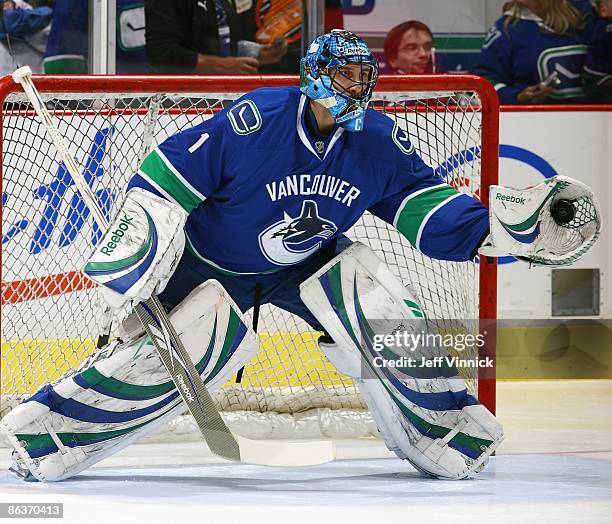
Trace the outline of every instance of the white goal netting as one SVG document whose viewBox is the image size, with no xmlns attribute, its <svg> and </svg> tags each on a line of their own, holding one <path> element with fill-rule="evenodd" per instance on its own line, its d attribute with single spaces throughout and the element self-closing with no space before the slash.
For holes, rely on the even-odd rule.
<svg viewBox="0 0 612 524">
<path fill-rule="evenodd" d="M 5 98 L 2 113 L 2 298 L 1 415 L 46 383 L 79 366 L 95 349 L 102 335 L 113 335 L 118 322 L 108 322 L 97 305 L 96 291 L 79 271 L 101 236 L 45 131 L 23 95 L 14 92 Z M 232 428 L 249 437 L 282 436 L 371 436 L 377 431 L 352 381 L 338 373 L 317 348 L 317 334 L 303 321 L 268 304 L 262 307 L 258 330 L 262 342 L 259 354 L 246 366 L 239 382 L 234 379 L 215 395 Z M 189 91 L 189 81 L 181 80 L 174 91 L 159 92 L 155 80 L 143 81 L 131 92 L 106 92 L 80 85 L 71 92 L 51 93 L 40 80 L 39 89 L 86 178 L 110 217 L 129 179 L 146 153 L 171 134 L 207 119 L 231 103 L 240 93 Z M 378 89 L 371 106 L 396 121 L 407 132 L 422 158 L 455 188 L 478 197 L 483 187 L 481 173 L 484 152 L 482 146 L 483 102 L 476 91 L 441 87 L 418 92 Z M 349 236 L 369 244 L 387 263 L 394 273 L 415 288 L 430 319 L 479 319 L 482 296 L 492 292 L 479 284 L 480 264 L 435 261 L 418 253 L 391 226 L 368 214 L 349 232 Z M 189 421 L 172 425 L 174 435 L 189 432 Z M 477 394 L 477 376 L 466 376 L 470 389 Z M 70 89 L 68 78 L 62 92 Z"/>
</svg>

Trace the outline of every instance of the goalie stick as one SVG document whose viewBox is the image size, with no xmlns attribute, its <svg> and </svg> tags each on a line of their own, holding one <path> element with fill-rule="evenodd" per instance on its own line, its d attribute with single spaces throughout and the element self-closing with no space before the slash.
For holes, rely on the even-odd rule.
<svg viewBox="0 0 612 524">
<path fill-rule="evenodd" d="M 163 363 L 188 409 L 193 416 L 205 440 L 212 452 L 224 458 L 235 461 L 241 461 L 239 444 L 228 428 L 215 406 L 212 398 L 183 345 L 172 326 L 166 313 L 158 299 L 154 296 L 136 306 L 136 312 L 145 330 L 153 342 Z M 74 159 L 69 152 L 64 141 L 31 78 L 32 72 L 28 65 L 16 70 L 12 76 L 14 81 L 22 86 L 25 93 L 50 136 L 74 183 L 101 230 L 108 229 L 109 224 L 96 200 L 95 194 L 80 172 Z"/>
<path fill-rule="evenodd" d="M 156 297 L 136 305 L 135 311 L 147 334 L 152 340 L 162 361 L 195 421 L 211 451 L 222 458 L 254 464 L 273 466 L 299 466 L 314 465 L 332 461 L 336 458 L 336 447 L 332 440 L 300 440 L 263 442 L 233 435 L 230 431 L 217 409 L 212 398 L 175 331 L 162 305 Z M 20 84 L 52 140 L 70 175 L 98 225 L 103 230 L 108 228 L 108 221 L 97 203 L 94 193 L 84 179 L 66 145 L 31 78 L 32 70 L 26 66 L 16 70 L 12 75 L 15 82 Z M 145 144 L 139 156 L 145 154 L 149 144 Z"/>
</svg>

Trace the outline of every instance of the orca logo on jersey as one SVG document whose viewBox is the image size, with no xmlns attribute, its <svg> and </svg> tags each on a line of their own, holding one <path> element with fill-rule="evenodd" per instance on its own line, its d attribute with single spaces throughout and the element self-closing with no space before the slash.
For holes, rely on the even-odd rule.
<svg viewBox="0 0 612 524">
<path fill-rule="evenodd" d="M 273 224 L 260 233 L 258 237 L 260 248 L 264 256 L 272 263 L 283 266 L 296 264 L 307 258 L 322 246 L 323 241 L 334 235 L 338 229 L 334 223 L 319 216 L 317 202 L 310 200 L 304 200 L 299 217 L 293 218 L 285 212 L 283 220 Z"/>
</svg>

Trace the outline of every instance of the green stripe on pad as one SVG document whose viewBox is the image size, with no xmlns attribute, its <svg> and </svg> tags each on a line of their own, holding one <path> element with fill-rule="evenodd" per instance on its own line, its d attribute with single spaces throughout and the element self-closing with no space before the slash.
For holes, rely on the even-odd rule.
<svg viewBox="0 0 612 524">
<path fill-rule="evenodd" d="M 125 435 L 138 429 L 165 415 L 169 411 L 175 407 L 173 406 L 159 415 L 147 421 L 124 429 L 99 432 L 82 433 L 62 432 L 57 433 L 57 436 L 64 445 L 86 442 L 92 440 L 98 441 L 107 440 Z M 16 438 L 21 442 L 25 443 L 26 450 L 57 447 L 54 440 L 48 433 L 42 434 L 15 434 Z"/>
<path fill-rule="evenodd" d="M 358 348 L 361 347 L 360 341 L 354 331 L 345 306 L 342 290 L 341 277 L 341 263 L 337 262 L 327 273 L 332 293 L 336 301 L 336 305 L 337 313 L 344 322 L 345 327 L 348 331 L 348 333 Z"/>
<path fill-rule="evenodd" d="M 198 195 L 180 179 L 164 161 L 158 152 L 154 150 L 143 160 L 140 171 L 158 185 L 171 196 L 180 205 L 189 213 L 204 200 Z"/>
<path fill-rule="evenodd" d="M 408 306 L 412 313 L 418 318 L 426 318 L 425 314 L 424 313 L 419 304 L 410 300 L 406 299 L 404 299 L 404 303 Z"/>
<path fill-rule="evenodd" d="M 408 240 L 413 247 L 416 247 L 416 243 L 419 230 L 428 213 L 437 206 L 446 200 L 454 196 L 459 193 L 455 189 L 447 185 L 433 187 L 407 200 L 400 212 L 395 226 Z"/>
<path fill-rule="evenodd" d="M 112 392 L 137 397 L 149 397 L 160 396 L 176 390 L 174 383 L 170 381 L 155 385 L 137 385 L 124 382 L 104 375 L 93 366 L 79 374 L 85 382 L 93 386 L 98 385 Z M 59 440 L 66 445 L 83 443 L 91 440 L 100 441 L 113 439 L 134 431 L 165 415 L 173 406 L 147 421 L 124 429 L 99 432 L 86 432 L 80 433 L 66 432 L 58 433 Z M 45 448 L 55 448 L 55 443 L 50 435 L 46 434 L 19 434 L 15 436 L 23 442 L 27 450 Z M 231 309 L 226 337 L 220 359 L 224 359 L 234 340 L 240 324 L 240 317 Z M 202 365 L 204 361 L 208 360 L 214 348 L 214 343 L 216 339 L 217 325 L 216 317 L 213 330 L 207 351 L 196 365 L 197 368 Z M 206 383 L 215 376 L 222 360 L 218 360 L 212 375 L 206 379 Z M 140 346 L 146 343 L 152 344 L 151 339 L 144 339 Z"/>
<path fill-rule="evenodd" d="M 80 373 L 81 378 L 86 382 L 92 386 L 98 385 L 111 392 L 121 395 L 121 394 L 136 397 L 147 397 L 160 396 L 168 393 L 176 389 L 173 380 L 154 385 L 138 385 L 124 382 L 115 378 L 106 376 L 100 372 L 93 366 Z M 198 362 L 194 364 L 196 368 L 202 365 L 208 354 L 208 351 Z M 143 343 L 152 344 L 151 340 L 147 338 Z M 214 343 L 214 333 L 212 340 Z"/>
<path fill-rule="evenodd" d="M 381 384 L 393 400 L 400 410 L 415 426 L 419 426 L 424 431 L 426 436 L 433 439 L 444 438 L 451 430 L 451 429 L 431 423 L 421 417 L 408 408 L 393 392 L 385 381 L 380 380 Z M 462 432 L 458 432 L 450 441 L 456 444 L 480 452 L 489 447 L 494 441 L 477 437 Z"/>
<path fill-rule="evenodd" d="M 80 374 L 81 378 L 92 386 L 98 385 L 114 393 L 134 397 L 154 397 L 163 395 L 176 389 L 174 383 L 171 381 L 155 385 L 136 385 L 124 382 L 111 377 L 107 377 L 100 373 L 95 367 L 91 367 Z"/>
<path fill-rule="evenodd" d="M 218 358 L 215 366 L 207 378 L 207 382 L 213 379 L 221 369 L 225 363 L 227 355 L 232 345 L 237 334 L 237 332 L 241 324 L 241 321 L 237 313 L 231 307 L 230 310 L 227 331 L 225 337 L 223 347 Z"/>
<path fill-rule="evenodd" d="M 404 404 L 404 402 L 396 396 L 391 388 L 388 378 L 382 377 L 373 366 L 373 362 L 366 358 L 362 361 L 368 365 L 371 371 L 404 415 L 414 426 L 423 430 L 428 437 L 434 439 L 439 438 L 443 438 L 452 430 L 446 427 L 434 424 L 422 418 Z M 480 452 L 491 445 L 493 441 L 458 432 L 451 440 L 455 444 Z M 355 303 L 357 310 L 357 314 L 363 319 L 362 322 L 371 341 L 373 339 L 374 332 L 369 325 L 359 303 L 358 297 L 355 297 Z M 388 359 L 390 355 L 385 356 L 386 346 L 380 354 Z M 361 345 L 357 345 L 364 356 L 365 352 Z M 408 304 L 418 305 L 410 300 L 404 300 Z M 398 356 L 391 352 L 392 356 Z M 414 375 L 416 370 L 412 370 Z"/>
<path fill-rule="evenodd" d="M 518 224 L 507 224 L 503 222 L 502 223 L 505 227 L 513 231 L 518 232 L 523 232 L 529 229 L 535 225 L 540 216 L 540 212 L 549 199 L 560 189 L 564 187 L 560 181 L 552 188 L 546 198 L 530 216 L 522 222 Z"/>
<path fill-rule="evenodd" d="M 134 265 L 139 261 L 144 259 L 147 253 L 148 253 L 153 242 L 153 231 L 156 229 L 151 218 L 140 205 L 138 206 L 145 212 L 148 224 L 147 237 L 143 244 L 136 253 L 122 259 L 109 262 L 101 262 L 89 261 L 85 266 L 84 271 L 90 273 L 113 271 L 118 271 L 126 269 Z"/>
</svg>

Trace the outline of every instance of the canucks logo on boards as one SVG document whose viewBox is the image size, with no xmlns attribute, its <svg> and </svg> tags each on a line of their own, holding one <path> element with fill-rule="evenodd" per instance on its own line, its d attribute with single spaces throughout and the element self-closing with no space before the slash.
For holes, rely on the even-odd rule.
<svg viewBox="0 0 612 524">
<path fill-rule="evenodd" d="M 334 223 L 319 216 L 317 202 L 310 200 L 304 200 L 299 216 L 293 218 L 285 211 L 283 220 L 274 223 L 259 234 L 258 239 L 262 253 L 272 263 L 283 266 L 296 264 L 304 260 L 320 248 L 324 240 L 328 239 L 336 233 L 338 229 Z"/>
</svg>

